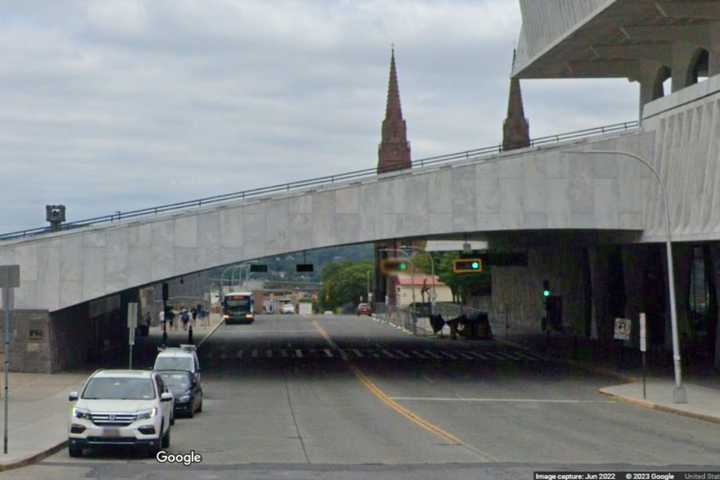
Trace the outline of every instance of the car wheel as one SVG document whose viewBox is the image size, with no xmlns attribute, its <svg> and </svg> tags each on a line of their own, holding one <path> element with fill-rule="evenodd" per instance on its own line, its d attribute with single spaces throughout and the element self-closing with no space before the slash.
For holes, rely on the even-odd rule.
<svg viewBox="0 0 720 480">
<path fill-rule="evenodd" d="M 81 457 L 83 452 L 82 453 L 82 448 L 68 444 L 68 450 L 69 456 L 74 458 Z"/>
<path fill-rule="evenodd" d="M 169 427 L 165 435 L 163 436 L 161 446 L 163 448 L 167 448 L 170 446 L 171 436 L 170 438 L 171 432 L 170 434 L 171 429 Z"/>
</svg>

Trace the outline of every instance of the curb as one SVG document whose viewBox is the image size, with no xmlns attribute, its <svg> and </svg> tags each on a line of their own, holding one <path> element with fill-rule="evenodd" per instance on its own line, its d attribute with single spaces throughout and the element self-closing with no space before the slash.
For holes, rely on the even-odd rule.
<svg viewBox="0 0 720 480">
<path fill-rule="evenodd" d="M 195 347 L 199 349 L 202 344 L 220 328 L 220 326 L 224 325 L 226 320 L 222 319 L 219 323 L 208 332 L 200 341 L 197 345 L 198 346 Z"/>
<path fill-rule="evenodd" d="M 686 417 L 717 424 L 720 424 L 720 417 L 713 416 L 686 411 L 670 407 L 646 400 L 637 399 L 620 395 L 613 393 L 607 392 L 602 389 L 598 389 L 597 392 L 605 396 L 637 406 L 666 413 L 670 413 Z"/>
<path fill-rule="evenodd" d="M 29 456 L 13 462 L 5 464 L 0 463 L 0 472 L 21 468 L 38 462 L 58 452 L 67 446 L 67 440 L 65 440 L 60 443 L 49 448 L 41 452 L 33 454 Z"/>
</svg>

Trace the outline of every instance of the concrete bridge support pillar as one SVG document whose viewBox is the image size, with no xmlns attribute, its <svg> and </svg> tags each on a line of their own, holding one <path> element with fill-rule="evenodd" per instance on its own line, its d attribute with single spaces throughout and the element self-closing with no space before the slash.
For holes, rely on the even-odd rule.
<svg viewBox="0 0 720 480">
<path fill-rule="evenodd" d="M 716 369 L 720 369 L 720 243 L 715 242 L 709 245 L 710 264 L 711 286 L 714 287 L 714 302 L 710 303 L 716 310 L 714 313 L 716 323 L 715 328 L 714 351 L 714 366 Z"/>
<path fill-rule="evenodd" d="M 645 280 L 648 257 L 648 247 L 644 245 L 626 245 L 622 247 L 622 256 L 625 291 L 625 318 L 631 319 L 633 323 L 632 334 L 632 341 L 633 345 L 638 345 L 639 331 L 639 316 L 641 312 L 645 312 L 646 305 L 645 290 Z"/>
<path fill-rule="evenodd" d="M 690 85 L 689 72 L 690 68 L 693 61 L 693 57 L 698 48 L 696 45 L 684 43 L 675 43 L 672 48 L 672 89 L 674 93 Z"/>
<path fill-rule="evenodd" d="M 611 342 L 613 334 L 613 326 L 610 312 L 609 291 L 609 284 L 610 274 L 609 270 L 610 254 L 610 247 L 606 246 L 589 247 L 589 254 L 591 285 L 592 291 L 591 297 L 592 307 L 592 328 L 591 326 L 592 337 L 597 339 L 604 343 Z"/>
</svg>

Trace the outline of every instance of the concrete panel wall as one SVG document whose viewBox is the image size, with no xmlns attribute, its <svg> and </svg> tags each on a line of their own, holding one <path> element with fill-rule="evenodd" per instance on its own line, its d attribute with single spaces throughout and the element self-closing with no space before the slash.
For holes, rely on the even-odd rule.
<svg viewBox="0 0 720 480">
<path fill-rule="evenodd" d="M 655 134 L 655 155 L 650 158 L 665 181 L 670 199 L 671 222 L 674 240 L 687 241 L 720 240 L 720 75 L 647 104 L 643 112 L 643 130 Z M 665 235 L 665 211 L 660 199 L 657 183 L 651 182 L 647 193 L 643 197 L 647 228 L 643 236 L 644 241 L 663 240 Z"/>
<path fill-rule="evenodd" d="M 17 290 L 16 301 L 19 308 L 41 308 L 54 311 L 100 297 L 169 278 L 240 261 L 313 248 L 399 238 L 490 231 L 538 229 L 582 229 L 586 228 L 643 230 L 643 211 L 635 192 L 645 184 L 648 173 L 632 166 L 618 165 L 612 157 L 562 154 L 562 147 L 508 153 L 483 160 L 471 160 L 447 166 L 392 173 L 360 182 L 341 184 L 259 200 L 230 203 L 172 214 L 58 233 L 0 244 L 0 260 L 21 264 L 22 287 Z M 654 137 L 644 134 L 576 142 L 564 149 L 631 149 L 650 156 Z"/>
<path fill-rule="evenodd" d="M 546 314 L 542 295 L 543 281 L 548 280 L 554 295 L 562 296 L 563 308 L 563 327 L 568 331 L 575 329 L 581 336 L 585 330 L 585 325 L 589 320 L 586 316 L 586 303 L 591 300 L 586 297 L 584 286 L 589 279 L 583 264 L 586 260 L 583 248 L 570 244 L 560 244 L 552 246 L 528 250 L 528 267 L 492 267 L 492 291 L 491 304 L 496 317 L 504 319 L 504 312 L 508 312 L 509 326 L 508 335 L 515 336 L 537 335 L 542 333 L 541 318 Z M 504 334 L 504 330 L 495 332 L 498 336 Z"/>
</svg>

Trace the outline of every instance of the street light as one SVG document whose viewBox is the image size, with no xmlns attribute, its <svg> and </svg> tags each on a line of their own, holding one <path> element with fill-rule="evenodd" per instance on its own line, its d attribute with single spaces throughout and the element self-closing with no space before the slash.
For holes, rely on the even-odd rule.
<svg viewBox="0 0 720 480">
<path fill-rule="evenodd" d="M 591 151 L 568 151 L 562 152 L 563 154 L 596 155 L 610 155 L 623 156 L 634 159 L 646 166 L 652 172 L 658 183 L 664 200 L 666 235 L 666 249 L 668 269 L 667 268 L 670 302 L 671 324 L 674 367 L 675 385 L 673 393 L 673 399 L 674 403 L 687 403 L 687 397 L 686 390 L 682 382 L 681 352 L 680 352 L 674 281 L 674 271 L 672 251 L 672 244 L 669 202 L 669 197 L 664 183 L 656 169 L 645 159 L 637 155 L 628 152 L 620 151 L 604 151 L 595 150 Z"/>
</svg>

